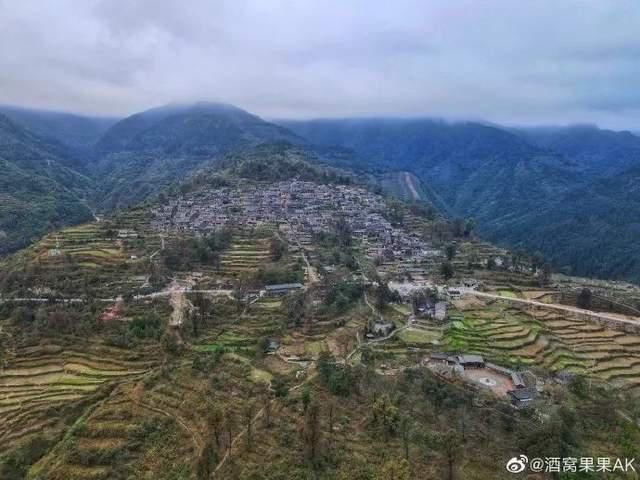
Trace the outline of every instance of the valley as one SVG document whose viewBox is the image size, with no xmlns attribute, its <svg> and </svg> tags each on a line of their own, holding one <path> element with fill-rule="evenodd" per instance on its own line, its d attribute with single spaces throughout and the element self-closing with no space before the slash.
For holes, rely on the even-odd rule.
<svg viewBox="0 0 640 480">
<path fill-rule="evenodd" d="M 629 454 L 621 438 L 640 438 L 635 402 L 640 391 L 640 320 L 629 305 L 636 305 L 635 290 L 610 282 L 593 285 L 582 279 L 552 275 L 537 259 L 488 244 L 477 237 L 470 223 L 465 228 L 428 209 L 387 197 L 325 167 L 307 163 L 294 148 L 242 155 L 215 173 L 196 176 L 158 200 L 53 233 L 3 261 L 1 271 L 0 413 L 2 417 L 0 469 L 4 478 L 55 479 L 204 478 L 303 478 L 310 474 L 329 479 L 353 478 L 354 471 L 385 480 L 389 469 L 405 469 L 418 477 L 434 478 L 451 468 L 463 478 L 510 478 L 502 464 L 519 450 L 537 456 L 557 446 L 553 430 L 559 424 L 576 434 L 575 446 L 605 446 L 611 456 Z M 462 445 L 449 468 L 447 441 Z M 610 415 L 598 416 L 604 403 L 612 407 Z M 570 424 L 567 415 L 581 415 L 580 424 Z M 584 290 L 590 288 L 590 302 L 585 309 Z M 483 362 L 480 369 L 466 365 L 468 361 Z"/>
<path fill-rule="evenodd" d="M 640 3 L 636 0 L 610 2 L 408 1 L 393 2 L 153 1 L 0 1 L 0 480 L 638 480 L 640 476 L 640 36 Z"/>
</svg>

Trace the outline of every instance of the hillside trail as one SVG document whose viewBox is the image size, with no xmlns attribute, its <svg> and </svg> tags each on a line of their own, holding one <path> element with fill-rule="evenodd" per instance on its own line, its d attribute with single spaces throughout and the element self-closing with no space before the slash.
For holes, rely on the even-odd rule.
<svg viewBox="0 0 640 480">
<path fill-rule="evenodd" d="M 194 308 L 193 306 L 186 296 L 185 291 L 185 287 L 175 280 L 174 279 L 169 287 L 169 302 L 173 309 L 168 326 L 171 327 L 180 327 L 184 322 L 186 315 Z"/>
<path fill-rule="evenodd" d="M 213 472 L 214 478 L 217 473 L 224 465 L 228 459 L 233 449 L 236 445 L 246 433 L 247 429 L 243 428 L 233 439 L 226 450 L 224 455 L 216 467 Z M 313 374 L 307 376 L 304 381 L 296 385 L 289 390 L 290 392 L 297 391 L 317 377 L 318 373 L 314 370 Z M 360 350 L 363 345 L 361 342 L 358 334 L 356 334 L 356 345 L 345 357 L 347 362 L 356 353 Z M 364 298 L 366 303 L 375 315 L 384 321 L 382 316 L 369 301 L 365 292 Z M 387 340 L 406 328 L 406 326 L 396 329 L 387 336 L 374 341 L 377 342 Z M 252 419 L 252 425 L 263 416 L 267 406 L 263 406 Z M 313 361 L 309 368 L 310 371 L 316 365 Z M 268 400 L 269 403 L 273 403 L 276 399 Z"/>
<path fill-rule="evenodd" d="M 305 262 L 307 271 L 307 276 L 309 284 L 313 284 L 318 283 L 320 279 L 316 270 L 311 264 L 307 256 L 303 247 L 294 232 L 289 223 L 287 223 L 303 260 Z M 275 234 L 280 240 L 284 242 L 284 239 L 279 235 L 281 234 L 276 230 Z"/>
<path fill-rule="evenodd" d="M 213 472 L 214 477 L 226 462 L 233 448 L 241 438 L 245 435 L 247 429 L 243 428 L 234 438 L 226 450 L 225 454 L 216 467 Z M 305 385 L 317 377 L 318 373 L 314 372 L 313 374 L 307 376 L 305 380 L 291 388 L 289 392 L 297 391 Z M 252 419 L 252 425 L 263 416 L 267 406 L 263 406 Z M 272 399 L 267 401 L 271 404 L 276 400 Z M 357 352 L 357 347 L 353 350 Z M 353 353 L 352 351 L 349 355 Z"/>
</svg>

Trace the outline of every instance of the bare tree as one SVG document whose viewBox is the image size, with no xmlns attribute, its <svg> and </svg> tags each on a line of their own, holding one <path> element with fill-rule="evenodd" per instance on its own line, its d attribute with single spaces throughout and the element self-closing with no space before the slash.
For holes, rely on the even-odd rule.
<svg viewBox="0 0 640 480">
<path fill-rule="evenodd" d="M 399 429 L 402 439 L 405 459 L 409 462 L 409 452 L 410 440 L 412 431 L 412 427 L 411 419 L 406 415 L 402 415 L 399 424 Z"/>
<path fill-rule="evenodd" d="M 273 396 L 269 388 L 266 388 L 262 396 L 264 404 L 264 422 L 265 428 L 271 428 L 272 424 L 273 404 L 272 406 Z"/>
<path fill-rule="evenodd" d="M 224 413 L 221 408 L 217 406 L 214 406 L 209 410 L 208 421 L 209 428 L 213 431 L 213 435 L 215 440 L 216 448 L 220 448 L 221 444 L 221 437 L 223 432 L 224 420 Z"/>
<path fill-rule="evenodd" d="M 256 409 L 254 401 L 247 401 L 244 406 L 243 413 L 243 417 L 245 422 L 247 443 L 247 449 L 251 450 L 253 443 L 253 423 Z"/>
<path fill-rule="evenodd" d="M 303 432 L 303 436 L 307 458 L 311 463 L 315 465 L 319 454 L 321 433 L 320 430 L 320 408 L 317 402 L 312 402 L 309 406 L 306 413 Z"/>
<path fill-rule="evenodd" d="M 461 453 L 462 440 L 457 432 L 453 431 L 450 431 L 440 437 L 439 442 L 441 448 L 445 456 L 446 464 L 447 480 L 454 480 L 455 476 L 455 467 Z"/>
</svg>

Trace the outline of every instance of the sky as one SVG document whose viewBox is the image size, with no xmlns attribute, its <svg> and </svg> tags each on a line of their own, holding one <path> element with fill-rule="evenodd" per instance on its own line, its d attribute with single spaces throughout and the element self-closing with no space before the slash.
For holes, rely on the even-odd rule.
<svg viewBox="0 0 640 480">
<path fill-rule="evenodd" d="M 191 0 L 187 1 L 159 0 L 0 0 L 0 103 L 92 114 L 123 116 L 165 103 L 203 100 L 228 102 L 267 118 L 299 118 L 388 116 L 407 117 L 422 116 L 480 120 L 519 125 L 591 123 L 610 128 L 640 131 L 640 1 L 636 0 L 440 0 L 287 0 Z"/>
</svg>

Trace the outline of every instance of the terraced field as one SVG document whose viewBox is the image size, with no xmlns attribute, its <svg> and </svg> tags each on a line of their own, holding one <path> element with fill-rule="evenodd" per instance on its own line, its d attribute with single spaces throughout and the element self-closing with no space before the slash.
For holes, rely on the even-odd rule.
<svg viewBox="0 0 640 480">
<path fill-rule="evenodd" d="M 41 240 L 7 260 L 5 268 L 30 277 L 28 282 L 37 291 L 77 297 L 89 291 L 100 297 L 111 297 L 129 292 L 144 285 L 149 272 L 148 259 L 152 253 L 160 248 L 160 238 L 157 233 L 138 225 L 142 212 L 134 210 L 113 219 L 66 228 L 46 236 Z M 8 288 L 21 288 L 19 283 Z"/>
<path fill-rule="evenodd" d="M 186 385 L 176 385 L 181 393 L 166 384 L 157 385 L 146 391 L 142 383 L 131 382 L 118 386 L 111 394 L 89 411 L 67 434 L 63 440 L 32 468 L 28 478 L 36 478 L 40 475 L 50 480 L 104 480 L 114 478 L 188 478 L 180 475 L 191 473 L 191 459 L 196 458 L 201 439 L 194 423 L 186 419 L 180 408 L 193 391 L 193 387 Z"/>
<path fill-rule="evenodd" d="M 259 339 L 264 337 L 277 336 L 282 329 L 285 321 L 285 314 L 279 299 L 262 298 L 250 306 L 236 321 L 230 322 L 219 321 L 216 329 L 209 332 L 198 340 L 195 349 L 199 351 L 214 351 L 221 348 L 231 351 L 254 350 Z"/>
<path fill-rule="evenodd" d="M 30 435 L 55 426 L 60 420 L 60 416 L 51 413 L 61 408 L 73 408 L 73 405 L 86 399 L 96 392 L 101 386 L 140 376 L 157 364 L 153 352 L 132 355 L 129 351 L 107 346 L 98 342 L 88 342 L 75 338 L 75 346 L 69 347 L 62 344 L 54 344 L 28 346 L 17 349 L 15 357 L 4 370 L 0 371 L 0 453 Z"/>
<path fill-rule="evenodd" d="M 105 237 L 105 232 L 99 223 L 93 223 L 65 229 L 60 232 L 46 236 L 38 245 L 35 257 L 41 262 L 54 262 L 59 255 L 67 255 L 80 264 L 89 267 L 105 266 L 110 264 L 119 262 L 125 259 L 124 252 L 115 242 Z"/>
<path fill-rule="evenodd" d="M 640 393 L 640 337 L 587 322 L 565 318 L 555 313 L 545 312 L 527 313 L 494 303 L 487 308 L 464 310 L 464 320 L 453 323 L 445 335 L 447 349 L 478 353 L 502 363 L 511 364 L 540 365 L 551 371 L 568 370 L 588 375 L 611 384 Z"/>
<path fill-rule="evenodd" d="M 264 238 L 257 238 L 243 234 L 239 234 L 234 236 L 232 244 L 223 254 L 221 260 L 221 273 L 230 276 L 236 276 L 253 271 L 262 264 L 270 261 L 270 255 L 269 240 Z"/>
</svg>

